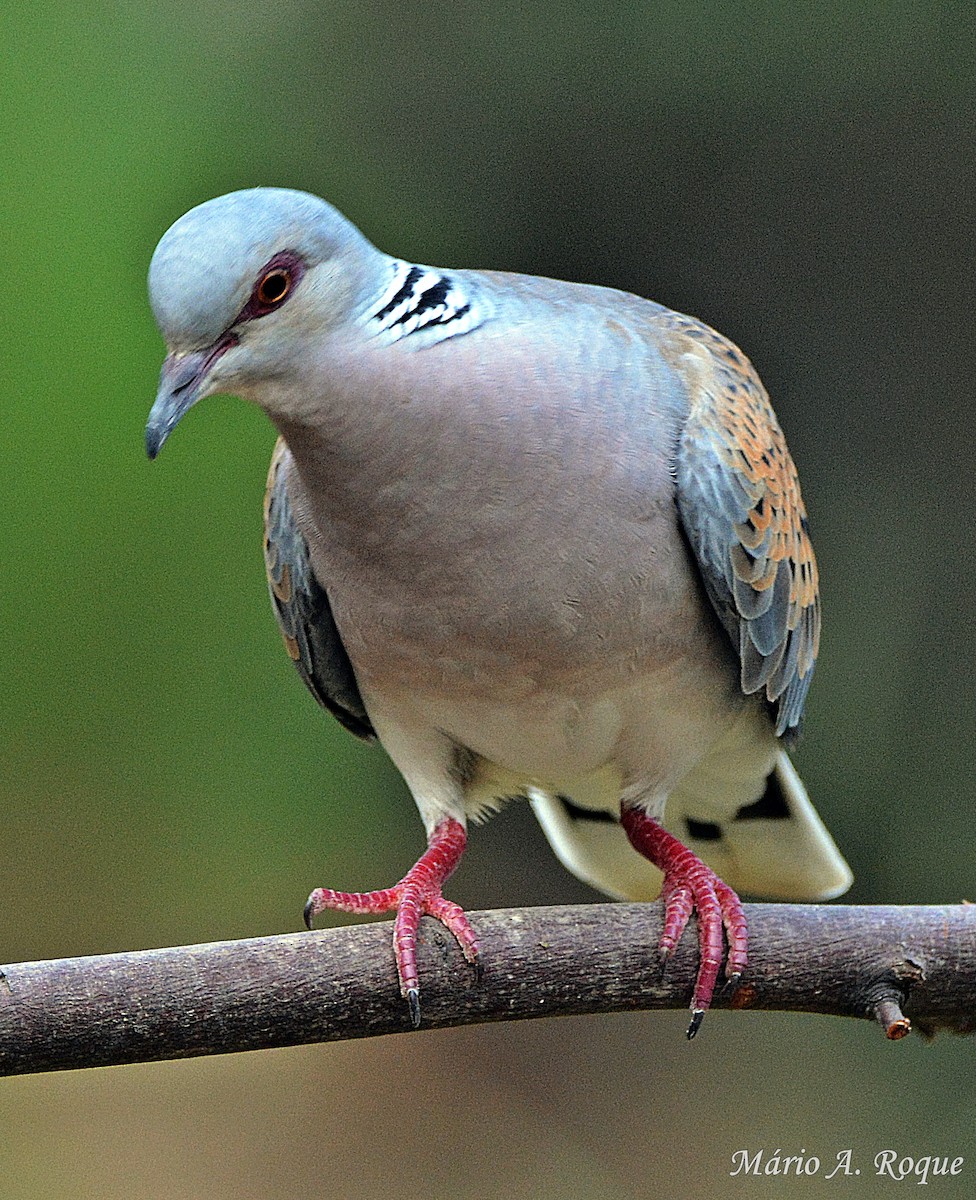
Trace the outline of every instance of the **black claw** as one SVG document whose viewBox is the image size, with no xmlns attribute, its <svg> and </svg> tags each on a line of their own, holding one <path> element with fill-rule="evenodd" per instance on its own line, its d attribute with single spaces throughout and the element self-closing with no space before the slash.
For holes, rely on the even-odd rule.
<svg viewBox="0 0 976 1200">
<path fill-rule="evenodd" d="M 313 918 L 314 916 L 313 903 L 310 897 L 303 910 L 303 918 L 306 928 L 310 930 L 313 928 Z"/>
<path fill-rule="evenodd" d="M 705 1014 L 705 1010 L 693 1010 L 692 1014 L 692 1018 L 688 1028 L 686 1036 L 689 1041 L 694 1039 L 700 1028 Z"/>
<path fill-rule="evenodd" d="M 410 1015 L 412 1027 L 415 1029 L 419 1028 L 421 1023 L 421 1013 L 419 995 L 419 989 L 415 987 L 408 989 L 406 994 Z"/>
</svg>

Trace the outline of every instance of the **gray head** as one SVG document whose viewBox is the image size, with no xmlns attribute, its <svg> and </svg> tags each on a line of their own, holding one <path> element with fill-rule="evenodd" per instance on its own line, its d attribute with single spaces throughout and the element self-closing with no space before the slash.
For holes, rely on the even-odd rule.
<svg viewBox="0 0 976 1200">
<path fill-rule="evenodd" d="M 199 205 L 177 220 L 158 243 L 149 270 L 149 301 L 169 352 L 163 367 L 159 392 L 147 425 L 147 450 L 154 458 L 183 414 L 203 396 L 229 391 L 247 393 L 252 384 L 287 371 L 290 355 L 300 355 L 309 337 L 319 335 L 356 316 L 382 286 L 387 257 L 379 253 L 347 219 L 323 200 L 303 192 L 273 188 L 257 188 L 230 193 Z"/>
</svg>

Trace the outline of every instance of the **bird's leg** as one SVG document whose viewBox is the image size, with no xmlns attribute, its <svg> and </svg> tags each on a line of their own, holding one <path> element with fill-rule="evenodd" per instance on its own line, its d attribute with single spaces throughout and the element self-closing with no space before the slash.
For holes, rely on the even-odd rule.
<svg viewBox="0 0 976 1200">
<path fill-rule="evenodd" d="M 728 940 L 725 974 L 731 980 L 741 974 L 747 963 L 747 922 L 737 894 L 691 851 L 653 819 L 635 807 L 623 806 L 621 816 L 622 824 L 633 847 L 665 873 L 661 896 L 665 906 L 664 929 L 658 946 L 662 956 L 668 958 L 679 940 L 692 912 L 696 910 L 700 953 L 700 963 L 691 1003 L 692 1017 L 687 1033 L 689 1039 L 694 1038 L 711 1001 L 723 958 L 723 926 Z"/>
<path fill-rule="evenodd" d="M 457 867 L 466 845 L 466 833 L 463 825 L 452 818 L 445 818 L 430 833 L 427 850 L 401 880 L 390 888 L 364 893 L 346 893 L 320 887 L 310 894 L 304 911 L 305 923 L 309 928 L 315 915 L 329 908 L 356 914 L 367 914 L 397 911 L 394 923 L 394 948 L 401 993 L 408 1003 L 414 1028 L 420 1025 L 419 982 L 416 958 L 416 942 L 421 917 L 428 914 L 440 921 L 457 940 L 466 959 L 474 964 L 479 948 L 476 936 L 463 910 L 442 896 L 442 886 Z"/>
</svg>

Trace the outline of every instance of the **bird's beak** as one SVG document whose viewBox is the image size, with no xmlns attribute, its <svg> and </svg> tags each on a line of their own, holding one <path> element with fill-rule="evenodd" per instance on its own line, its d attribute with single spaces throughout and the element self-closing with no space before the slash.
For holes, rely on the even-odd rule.
<svg viewBox="0 0 976 1200">
<path fill-rule="evenodd" d="M 151 460 L 156 458 L 174 428 L 189 409 L 204 395 L 208 375 L 215 362 L 236 343 L 236 338 L 230 335 L 201 351 L 170 353 L 164 360 L 156 399 L 149 414 L 146 430 L 146 447 L 148 456 Z"/>
</svg>

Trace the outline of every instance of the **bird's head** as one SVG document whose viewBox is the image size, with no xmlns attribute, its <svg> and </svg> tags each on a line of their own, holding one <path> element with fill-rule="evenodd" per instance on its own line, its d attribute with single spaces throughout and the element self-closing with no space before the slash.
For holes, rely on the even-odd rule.
<svg viewBox="0 0 976 1200">
<path fill-rule="evenodd" d="M 149 270 L 149 295 L 154 316 L 167 345 L 158 394 L 147 423 L 146 442 L 149 456 L 154 459 L 177 423 L 194 403 L 209 395 L 231 392 L 258 400 L 275 383 L 284 383 L 308 356 L 309 339 L 324 337 L 342 321 L 349 320 L 375 291 L 385 258 L 334 207 L 308 193 L 276 188 L 256 188 L 222 195 L 191 210 L 170 226 L 156 248 Z"/>
</svg>

